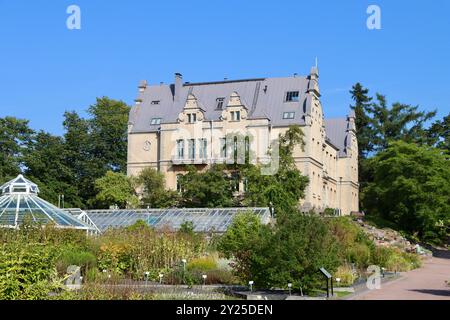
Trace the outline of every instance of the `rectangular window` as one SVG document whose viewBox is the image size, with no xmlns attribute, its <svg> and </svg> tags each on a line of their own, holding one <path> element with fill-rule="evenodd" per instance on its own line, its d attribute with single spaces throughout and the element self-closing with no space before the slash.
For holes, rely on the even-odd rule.
<svg viewBox="0 0 450 320">
<path fill-rule="evenodd" d="M 195 139 L 189 139 L 188 144 L 189 155 L 188 155 L 191 160 L 195 159 L 195 152 L 196 148 Z"/>
<path fill-rule="evenodd" d="M 176 177 L 176 189 L 178 192 L 182 192 L 182 190 L 181 179 L 183 175 L 181 174 L 177 174 Z"/>
<path fill-rule="evenodd" d="M 161 118 L 153 118 L 151 121 L 151 125 L 159 125 L 161 122 Z"/>
<path fill-rule="evenodd" d="M 195 123 L 196 121 L 196 115 L 195 113 L 191 113 L 189 114 L 188 115 L 188 123 Z"/>
<path fill-rule="evenodd" d="M 222 110 L 223 108 L 223 106 L 225 98 L 217 98 L 216 101 L 216 109 L 218 110 Z"/>
<path fill-rule="evenodd" d="M 200 159 L 207 159 L 207 139 L 202 138 L 204 139 L 199 139 L 199 155 Z"/>
<path fill-rule="evenodd" d="M 227 153 L 226 138 L 221 138 L 220 141 L 220 158 L 225 158 L 227 157 Z"/>
<path fill-rule="evenodd" d="M 286 97 L 285 102 L 299 102 L 299 91 L 289 91 L 286 93 Z"/>
<path fill-rule="evenodd" d="M 230 112 L 231 116 L 231 120 L 234 121 L 240 121 L 240 111 L 232 111 Z"/>
<path fill-rule="evenodd" d="M 295 117 L 295 112 L 284 112 L 283 115 L 283 119 L 294 119 Z"/>
<path fill-rule="evenodd" d="M 160 100 L 155 100 L 150 103 L 153 105 L 159 105 L 160 104 Z"/>
<path fill-rule="evenodd" d="M 184 159 L 184 140 L 177 140 L 177 155 L 178 159 Z"/>
</svg>

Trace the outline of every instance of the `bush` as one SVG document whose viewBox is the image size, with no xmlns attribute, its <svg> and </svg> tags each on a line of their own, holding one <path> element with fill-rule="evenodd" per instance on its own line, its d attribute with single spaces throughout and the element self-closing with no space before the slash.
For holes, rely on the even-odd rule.
<svg viewBox="0 0 450 320">
<path fill-rule="evenodd" d="M 0 248 L 0 300 L 39 300 L 46 299 L 51 291 L 58 289 L 59 285 L 55 266 L 56 254 L 55 248 L 39 244 L 27 244 L 9 243 L 3 244 Z"/>
<path fill-rule="evenodd" d="M 96 268 L 97 264 L 97 259 L 95 255 L 91 252 L 70 246 L 68 246 L 61 249 L 61 252 L 56 263 L 58 274 L 62 275 L 66 273 L 68 266 L 75 265 L 81 267 L 81 271 L 83 275 L 86 274 L 87 270 Z"/>
<path fill-rule="evenodd" d="M 356 279 L 358 275 L 354 273 L 352 268 L 350 265 L 346 264 L 345 265 L 339 266 L 336 271 L 334 275 L 334 279 L 339 278 L 340 280 L 340 285 L 343 286 L 349 286 L 353 285 L 353 284 Z"/>
<path fill-rule="evenodd" d="M 214 258 L 215 257 L 208 256 L 207 257 L 203 257 L 194 259 L 187 264 L 187 269 L 190 271 L 209 271 L 217 268 L 217 264 Z"/>
</svg>

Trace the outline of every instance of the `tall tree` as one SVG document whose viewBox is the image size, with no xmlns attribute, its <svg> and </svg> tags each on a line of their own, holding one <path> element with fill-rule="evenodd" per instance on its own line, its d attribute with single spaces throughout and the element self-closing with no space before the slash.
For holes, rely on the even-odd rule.
<svg viewBox="0 0 450 320">
<path fill-rule="evenodd" d="M 104 97 L 97 99 L 96 103 L 89 108 L 88 112 L 91 116 L 90 122 L 91 142 L 93 146 L 92 152 L 94 153 L 97 162 L 102 165 L 101 170 L 106 170 L 103 174 L 108 170 L 125 173 L 127 161 L 127 135 L 128 119 L 130 108 L 123 102 Z"/>
<path fill-rule="evenodd" d="M 356 83 L 352 88 L 350 92 L 353 100 L 354 100 L 354 105 L 351 105 L 351 109 L 354 110 L 356 118 L 355 122 L 357 131 L 358 145 L 359 159 L 365 159 L 374 148 L 373 143 L 373 137 L 374 133 L 371 124 L 371 120 L 370 115 L 372 103 L 372 97 L 368 96 L 369 90 L 363 87 L 360 83 Z"/>
<path fill-rule="evenodd" d="M 432 125 L 427 131 L 428 140 L 429 144 L 433 145 L 443 150 L 448 154 L 450 154 L 450 112 L 449 115 L 445 116 L 442 120 L 438 120 L 432 124 Z"/>
<path fill-rule="evenodd" d="M 136 184 L 137 184 L 140 191 L 141 200 L 141 204 L 144 208 L 148 207 L 153 208 L 166 208 L 173 207 L 177 205 L 179 201 L 179 196 L 177 192 L 165 189 L 165 179 L 164 175 L 160 172 L 152 168 L 147 168 L 142 170 L 136 180 Z"/>
<path fill-rule="evenodd" d="M 374 142 L 376 151 L 381 151 L 387 148 L 390 141 L 401 140 L 408 142 L 416 142 L 420 143 L 424 141 L 426 134 L 424 128 L 425 123 L 431 119 L 436 115 L 436 111 L 428 112 L 422 111 L 418 111 L 418 106 L 413 106 L 399 103 L 395 103 L 389 108 L 387 104 L 386 97 L 380 94 L 377 94 L 377 102 L 372 105 L 372 122 L 375 132 Z"/>
<path fill-rule="evenodd" d="M 63 194 L 67 206 L 72 207 L 78 207 L 82 205 L 76 185 L 71 185 L 74 181 L 73 173 L 71 169 L 67 164 L 66 157 L 67 156 L 64 141 L 61 137 L 51 135 L 51 134 L 41 131 L 34 135 L 32 140 L 28 144 L 24 157 L 25 175 L 40 186 L 40 196 L 45 199 L 55 204 L 58 203 L 58 195 Z"/>
<path fill-rule="evenodd" d="M 435 148 L 400 141 L 390 143 L 387 149 L 381 152 L 370 160 L 373 173 L 373 180 L 363 192 L 362 196 L 364 204 L 371 214 L 378 215 L 397 224 L 398 228 L 423 240 L 434 242 L 446 240 L 448 228 L 450 228 L 450 168 L 448 162 L 448 157 L 439 150 Z"/>
<path fill-rule="evenodd" d="M 121 173 L 116 173 L 109 170 L 104 177 L 100 178 L 95 181 L 95 189 L 97 192 L 96 198 L 91 200 L 92 204 L 96 206 L 96 208 L 102 208 L 106 209 L 114 205 L 116 205 L 122 209 L 129 207 L 137 207 L 138 203 L 138 199 L 135 193 L 135 188 L 132 179 Z"/>
<path fill-rule="evenodd" d="M 30 140 L 33 132 L 28 125 L 28 121 L 19 119 L 12 117 L 6 117 L 4 118 L 0 118 L 0 182 L 5 182 L 3 181 L 15 176 L 20 173 L 23 159 L 23 152 Z"/>
</svg>

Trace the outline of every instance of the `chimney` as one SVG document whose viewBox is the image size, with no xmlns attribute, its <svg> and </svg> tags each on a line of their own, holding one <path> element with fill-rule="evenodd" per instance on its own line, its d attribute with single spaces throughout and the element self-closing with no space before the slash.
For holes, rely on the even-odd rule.
<svg viewBox="0 0 450 320">
<path fill-rule="evenodd" d="M 179 99 L 180 94 L 182 86 L 182 74 L 178 73 L 175 73 L 175 79 L 174 96 L 174 101 L 178 101 Z"/>
<path fill-rule="evenodd" d="M 141 80 L 139 83 L 138 89 L 139 87 L 139 92 L 144 92 L 147 86 L 147 81 L 145 80 Z"/>
</svg>

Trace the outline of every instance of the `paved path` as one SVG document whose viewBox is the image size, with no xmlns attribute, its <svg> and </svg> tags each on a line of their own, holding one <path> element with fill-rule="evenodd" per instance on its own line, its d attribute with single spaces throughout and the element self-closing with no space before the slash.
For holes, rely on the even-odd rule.
<svg viewBox="0 0 450 320">
<path fill-rule="evenodd" d="M 409 272 L 403 273 L 401 278 L 382 285 L 380 290 L 375 290 L 363 292 L 351 298 L 353 300 L 450 300 L 450 287 L 446 285 L 445 281 L 450 281 L 450 261 L 449 257 L 444 257 L 440 258 L 434 257 L 424 261 L 423 267 Z"/>
</svg>

